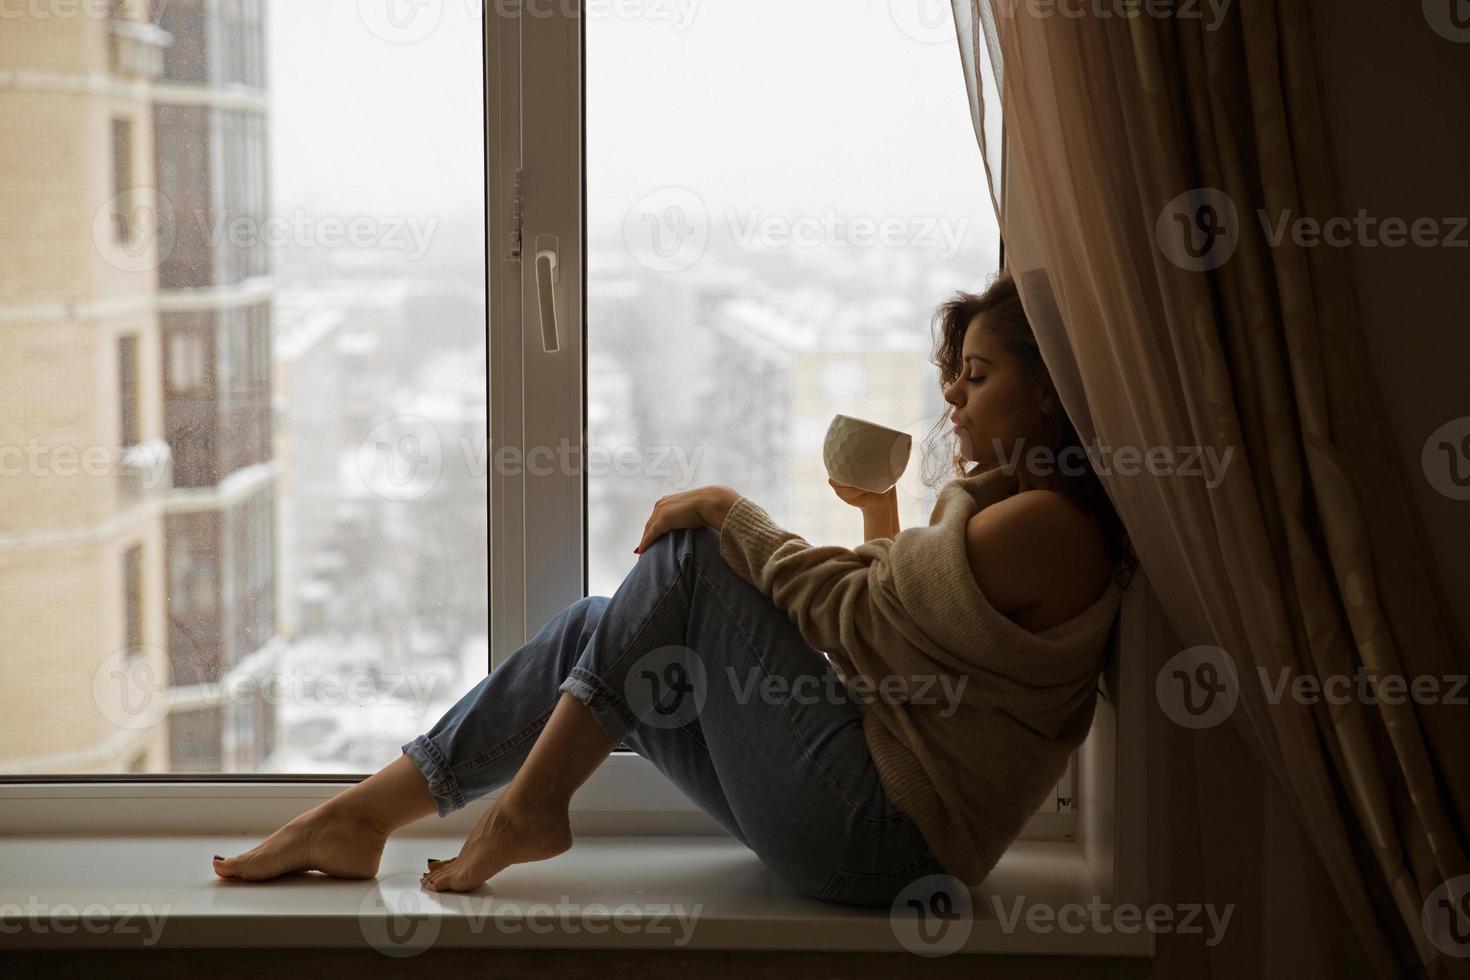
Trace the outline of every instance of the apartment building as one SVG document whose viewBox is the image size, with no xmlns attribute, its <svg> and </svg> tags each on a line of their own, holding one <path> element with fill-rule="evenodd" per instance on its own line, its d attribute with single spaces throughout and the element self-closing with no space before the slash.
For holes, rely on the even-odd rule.
<svg viewBox="0 0 1470 980">
<path fill-rule="evenodd" d="M 11 676 L 0 728 L 0 763 L 8 773 L 244 770 L 270 750 L 269 717 L 258 700 L 230 696 L 224 683 L 231 670 L 260 669 L 272 649 L 274 552 L 269 367 L 271 285 L 265 244 L 225 230 L 260 226 L 267 212 L 266 97 L 261 2 L 174 1 L 56 8 L 50 15 L 6 19 L 0 43 L 0 208 L 8 229 L 0 238 L 0 635 Z"/>
</svg>

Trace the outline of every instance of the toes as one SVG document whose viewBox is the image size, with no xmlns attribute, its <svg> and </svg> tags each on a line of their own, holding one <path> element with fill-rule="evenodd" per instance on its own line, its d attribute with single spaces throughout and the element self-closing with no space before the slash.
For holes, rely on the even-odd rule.
<svg viewBox="0 0 1470 980">
<path fill-rule="evenodd" d="M 421 886 L 434 891 L 438 884 L 448 874 L 454 860 L 442 861 L 435 859 L 428 859 L 432 869 L 421 876 Z"/>
<path fill-rule="evenodd" d="M 441 862 L 439 867 L 432 871 L 425 874 L 421 879 L 422 887 L 430 891 L 464 891 L 472 889 L 476 885 L 466 885 L 463 880 L 465 876 L 458 867 L 453 867 L 451 862 Z"/>
<path fill-rule="evenodd" d="M 455 871 L 447 871 L 431 877 L 429 885 L 431 891 L 452 891 L 456 892 L 464 890 L 460 883 L 461 875 Z"/>
<path fill-rule="evenodd" d="M 213 858 L 213 869 L 218 876 L 227 878 L 239 876 L 243 863 L 241 854 L 227 859 L 216 854 Z"/>
</svg>

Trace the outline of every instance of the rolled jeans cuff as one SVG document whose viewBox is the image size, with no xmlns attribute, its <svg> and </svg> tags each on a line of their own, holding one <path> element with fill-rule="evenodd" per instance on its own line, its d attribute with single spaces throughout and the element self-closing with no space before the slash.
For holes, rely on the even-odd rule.
<svg viewBox="0 0 1470 980">
<path fill-rule="evenodd" d="M 579 667 L 573 667 L 558 689 L 580 700 L 587 706 L 602 729 L 616 745 L 623 743 L 633 728 L 638 724 L 638 720 L 622 697 L 606 685 L 603 680 L 591 672 Z"/>
<path fill-rule="evenodd" d="M 430 794 L 436 804 L 438 816 L 443 817 L 465 806 L 467 801 L 444 756 L 427 735 L 420 735 L 401 747 L 427 781 Z"/>
</svg>

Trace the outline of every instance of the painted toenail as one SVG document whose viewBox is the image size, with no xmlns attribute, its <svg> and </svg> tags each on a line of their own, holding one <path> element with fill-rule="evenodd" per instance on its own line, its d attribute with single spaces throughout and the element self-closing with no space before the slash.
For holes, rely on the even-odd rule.
<svg viewBox="0 0 1470 980">
<path fill-rule="evenodd" d="M 216 860 L 225 860 L 225 858 L 217 854 L 212 857 Z"/>
</svg>

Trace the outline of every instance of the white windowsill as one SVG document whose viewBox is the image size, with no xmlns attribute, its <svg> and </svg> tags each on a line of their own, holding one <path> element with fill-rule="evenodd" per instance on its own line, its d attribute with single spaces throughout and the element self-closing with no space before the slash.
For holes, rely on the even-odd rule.
<svg viewBox="0 0 1470 980">
<path fill-rule="evenodd" d="M 0 835 L 175 835 L 266 834 L 320 802 L 341 792 L 346 782 L 316 782 L 304 779 L 276 782 L 150 782 L 147 776 L 115 782 L 89 782 L 81 775 L 76 782 L 0 782 Z M 724 831 L 646 760 L 625 751 L 611 755 L 578 791 L 572 802 L 572 828 L 577 835 L 724 835 Z M 427 818 L 400 830 L 400 835 L 468 835 L 492 795 L 443 818 Z M 1020 839 L 1065 842 L 1076 840 L 1076 813 L 1037 812 L 1029 819 Z"/>
<path fill-rule="evenodd" d="M 725 836 L 580 837 L 570 851 L 546 862 L 511 867 L 472 896 L 426 894 L 417 885 L 426 858 L 455 855 L 463 838 L 439 836 L 395 837 L 388 845 L 376 881 L 342 881 L 311 874 L 257 884 L 225 881 L 212 876 L 210 854 L 239 852 L 255 838 L 212 836 L 0 836 L 0 926 L 10 949 L 232 947 L 378 948 L 391 935 L 440 948 L 471 947 L 786 950 L 904 952 L 884 910 L 841 906 L 800 897 L 779 882 L 752 852 Z M 1087 928 L 1028 930 L 1024 916 L 1008 929 L 997 915 L 993 899 L 1057 908 L 1073 903 L 1085 906 L 1098 893 L 1074 844 L 1022 840 L 1011 849 L 975 895 L 973 928 L 960 953 L 1149 957 L 1153 954 L 1152 934 Z M 399 956 L 409 949 L 389 944 Z"/>
</svg>

